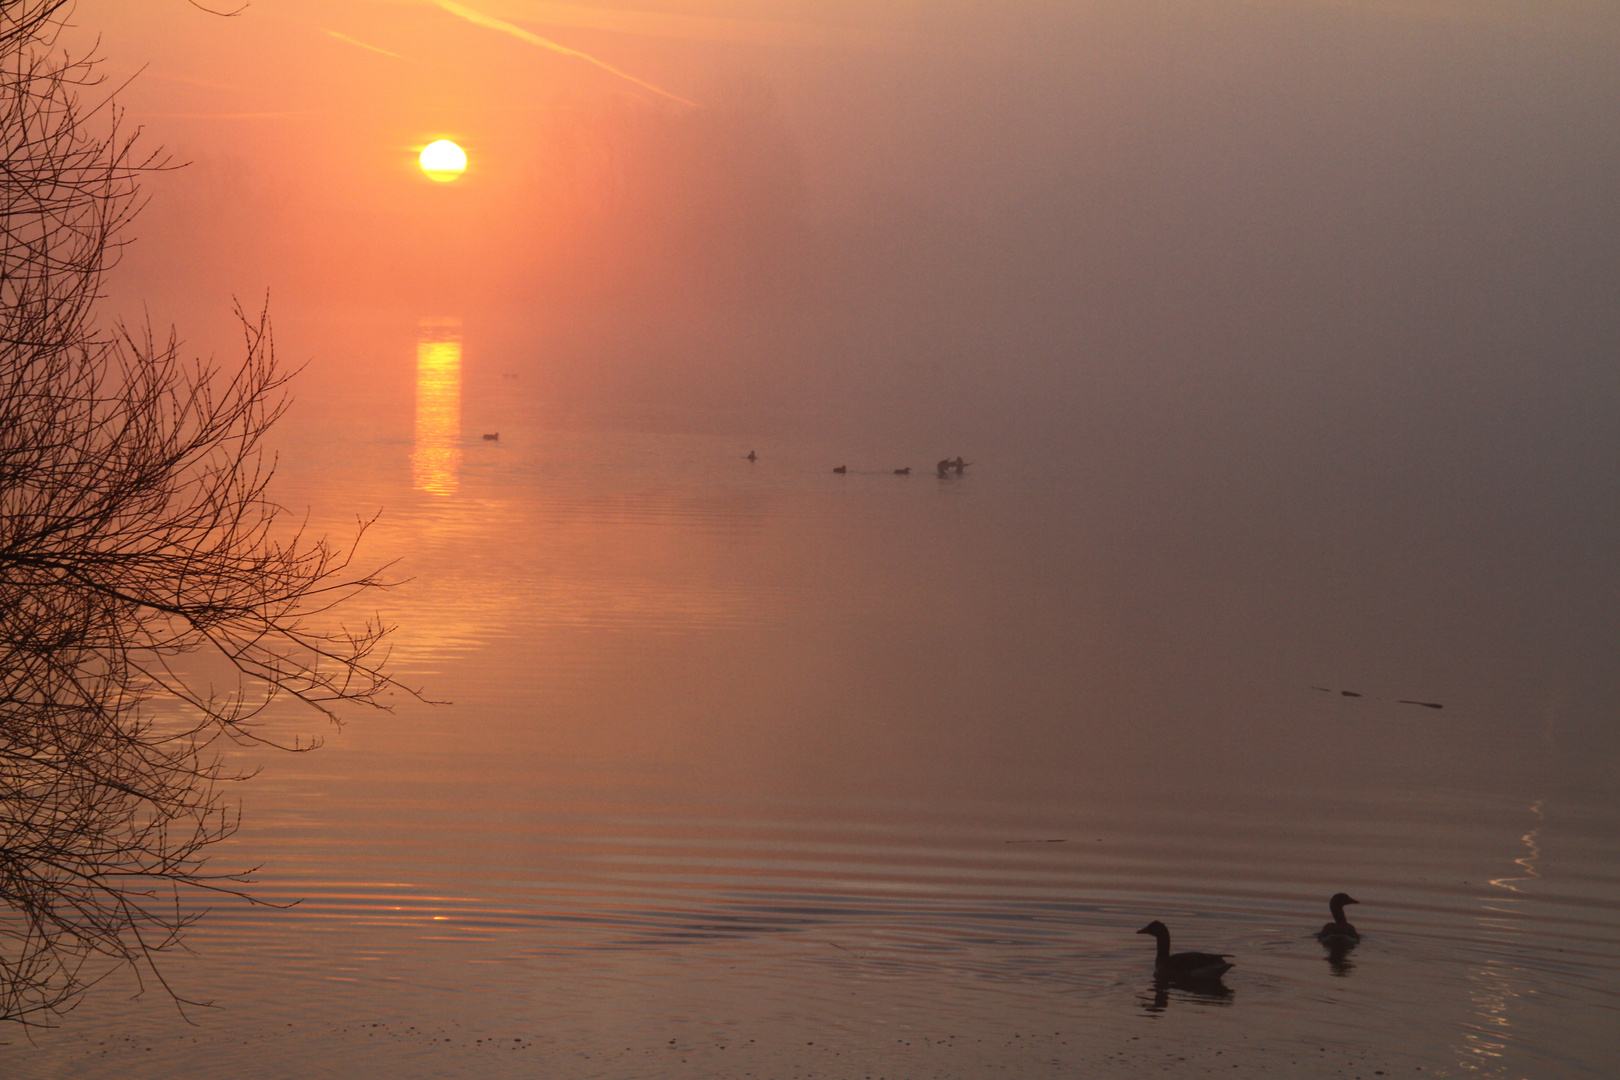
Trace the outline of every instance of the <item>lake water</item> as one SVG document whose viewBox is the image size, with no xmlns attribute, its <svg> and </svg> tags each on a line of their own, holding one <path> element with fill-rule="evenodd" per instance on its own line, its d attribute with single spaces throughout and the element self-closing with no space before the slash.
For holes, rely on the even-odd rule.
<svg viewBox="0 0 1620 1080">
<path fill-rule="evenodd" d="M 337 393 L 318 374 L 284 430 L 279 496 L 339 534 L 355 512 L 384 511 L 362 551 L 408 580 L 376 602 L 395 623 L 398 672 L 441 705 L 398 697 L 394 714 L 357 716 L 314 755 L 242 754 L 264 771 L 240 789 L 245 825 L 215 856 L 220 870 L 256 865 L 262 906 L 220 901 L 164 970 L 180 994 L 217 1003 L 181 1016 L 157 987 L 136 1000 L 121 976 L 99 987 L 53 1032 L 7 1034 L 0 1069 L 7 1077 L 996 1077 L 1172 1075 L 1606 1077 L 1620 1054 L 1620 808 L 1613 789 L 1612 538 L 1553 529 L 1541 548 L 1500 539 L 1464 506 L 1414 517 L 1366 512 L 1374 487 L 1316 484 L 1299 461 L 1276 461 L 1270 486 L 1199 460 L 1120 467 L 1087 433 L 983 433 L 974 445 L 933 445 L 900 429 L 787 425 L 679 409 L 560 410 L 504 365 L 464 355 L 455 323 L 430 321 Z M 1155 987 L 1150 940 L 1133 932 L 1153 918 L 1169 924 L 1176 946 L 1235 954 L 1222 992 Z M 1354 894 L 1362 944 L 1336 959 L 1311 937 L 1336 890 Z M 960 453 L 974 462 L 961 476 L 935 477 L 933 461 Z"/>
</svg>

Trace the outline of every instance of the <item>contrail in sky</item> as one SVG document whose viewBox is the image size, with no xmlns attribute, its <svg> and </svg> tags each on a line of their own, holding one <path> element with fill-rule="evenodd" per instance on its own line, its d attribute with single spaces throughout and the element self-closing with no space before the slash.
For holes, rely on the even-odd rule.
<svg viewBox="0 0 1620 1080">
<path fill-rule="evenodd" d="M 324 29 L 326 34 L 338 40 L 364 49 L 397 59 L 406 59 L 401 55 L 377 46 L 371 45 L 330 29 Z"/>
<path fill-rule="evenodd" d="M 511 35 L 529 43 L 559 54 L 583 60 L 625 80 L 663 97 L 696 108 L 695 103 L 639 79 L 588 54 L 565 46 L 503 21 L 474 10 L 452 0 L 436 0 L 438 6 L 451 13 L 479 25 Z"/>
</svg>

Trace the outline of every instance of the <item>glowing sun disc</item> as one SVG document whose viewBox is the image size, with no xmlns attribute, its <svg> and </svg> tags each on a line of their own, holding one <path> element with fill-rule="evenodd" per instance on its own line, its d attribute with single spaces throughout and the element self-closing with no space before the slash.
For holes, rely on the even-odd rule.
<svg viewBox="0 0 1620 1080">
<path fill-rule="evenodd" d="M 420 153 L 419 162 L 421 168 L 430 179 L 440 182 L 448 182 L 456 179 L 466 170 L 467 160 L 465 152 L 455 143 L 449 140 L 438 140 L 425 147 Z"/>
</svg>

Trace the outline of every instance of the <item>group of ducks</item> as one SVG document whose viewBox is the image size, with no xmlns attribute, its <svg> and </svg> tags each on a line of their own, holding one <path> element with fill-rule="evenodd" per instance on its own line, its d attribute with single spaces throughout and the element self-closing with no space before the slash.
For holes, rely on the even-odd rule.
<svg viewBox="0 0 1620 1080">
<path fill-rule="evenodd" d="M 942 478 L 948 477 L 953 471 L 958 476 L 962 476 L 966 467 L 971 464 L 959 456 L 954 459 L 943 459 L 936 466 L 937 475 Z M 909 475 L 912 471 L 910 466 L 893 469 L 894 475 Z M 832 468 L 835 474 L 846 474 L 848 470 L 847 464 Z M 751 450 L 751 455 L 747 460 L 754 460 Z"/>
<path fill-rule="evenodd" d="M 964 461 L 963 457 L 959 456 L 953 459 L 943 459 L 937 463 L 936 468 L 937 475 L 942 478 L 948 477 L 953 473 L 957 476 L 964 475 L 965 468 L 973 463 Z M 909 475 L 912 471 L 910 466 L 892 469 L 894 475 Z M 743 459 L 753 463 L 758 460 L 758 455 L 753 449 L 747 454 Z M 847 465 L 841 465 L 831 469 L 834 474 L 845 474 L 849 471 Z M 498 437 L 485 435 L 485 439 Z"/>
<path fill-rule="evenodd" d="M 1170 948 L 1170 932 L 1163 922 L 1155 920 L 1136 932 L 1153 936 L 1157 945 L 1155 977 L 1172 982 L 1214 982 L 1234 966 L 1227 958 L 1232 954 L 1214 954 L 1198 952 L 1171 953 Z M 1360 941 L 1360 935 L 1354 926 L 1345 919 L 1344 906 L 1360 902 L 1340 891 L 1329 900 L 1332 921 L 1325 924 L 1314 936 L 1328 947 L 1343 949 Z"/>
</svg>

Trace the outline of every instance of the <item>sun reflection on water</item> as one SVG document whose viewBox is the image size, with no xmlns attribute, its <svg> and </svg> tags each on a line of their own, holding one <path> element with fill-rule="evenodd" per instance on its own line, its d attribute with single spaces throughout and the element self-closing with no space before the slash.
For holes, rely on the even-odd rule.
<svg viewBox="0 0 1620 1080">
<path fill-rule="evenodd" d="M 1491 885 L 1517 893 L 1522 891 L 1511 883 L 1538 880 L 1542 875 L 1535 866 L 1541 855 L 1539 842 L 1540 828 L 1533 828 L 1519 838 L 1528 850 L 1526 854 L 1514 860 L 1514 864 L 1522 871 L 1521 875 L 1490 879 Z M 1544 800 L 1538 799 L 1528 808 L 1538 821 L 1546 819 L 1543 810 Z"/>
<path fill-rule="evenodd" d="M 462 458 L 461 435 L 461 385 L 462 346 L 460 321 L 452 319 L 425 320 L 420 325 L 417 347 L 414 447 L 412 455 L 412 478 L 415 489 L 441 495 L 454 494 L 458 487 Z"/>
<path fill-rule="evenodd" d="M 1515 883 L 1536 881 L 1543 877 L 1536 865 L 1541 856 L 1540 828 L 1533 828 L 1519 837 L 1527 853 L 1513 860 L 1520 875 L 1490 879 L 1489 885 L 1520 895 L 1510 897 L 1492 896 L 1477 921 L 1500 952 L 1486 965 L 1470 973 L 1468 994 L 1474 1013 L 1465 1023 L 1464 1043 L 1459 1049 L 1461 1068 L 1486 1075 L 1500 1075 L 1520 1025 L 1511 1015 L 1522 1007 L 1526 980 L 1523 971 L 1510 959 L 1506 945 L 1527 933 L 1522 910 L 1494 905 L 1504 903 L 1517 903 L 1527 898 Z M 1544 800 L 1537 799 L 1527 809 L 1538 822 L 1545 820 Z"/>
</svg>

